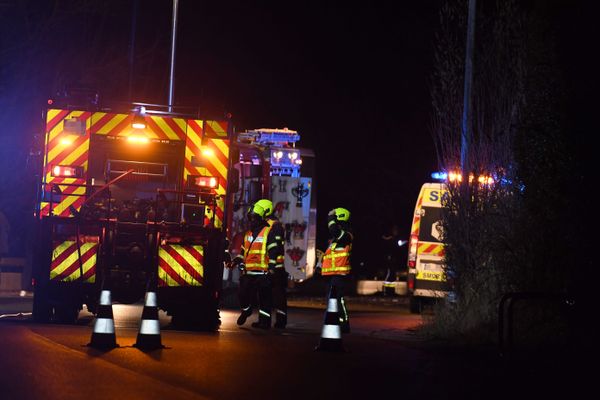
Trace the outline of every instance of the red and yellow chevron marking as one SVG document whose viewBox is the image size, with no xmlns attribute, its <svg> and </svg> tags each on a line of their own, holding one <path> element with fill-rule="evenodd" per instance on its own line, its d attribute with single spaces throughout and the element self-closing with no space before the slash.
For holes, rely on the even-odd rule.
<svg viewBox="0 0 600 400">
<path fill-rule="evenodd" d="M 418 236 L 420 231 L 420 215 L 415 215 L 413 219 L 413 222 L 411 228 L 411 236 Z"/>
<path fill-rule="evenodd" d="M 54 185 L 59 185 L 62 195 L 58 196 L 59 200 L 53 206 L 53 214 L 65 217 L 72 217 L 68 206 L 74 206 L 78 211 L 84 201 L 85 188 L 88 165 L 90 138 L 91 113 L 82 111 L 74 111 L 51 109 L 47 111 L 46 138 L 46 152 L 44 162 L 44 175 L 45 189 L 48 193 Z M 56 165 L 74 166 L 83 167 L 84 174 L 82 178 L 67 178 L 53 177 L 51 173 L 52 169 Z M 85 134 L 80 136 L 64 131 L 64 123 L 65 119 L 75 119 L 85 122 L 86 129 Z M 41 208 L 41 216 L 49 215 L 50 204 L 42 201 Z M 79 186 L 71 186 L 69 184 Z"/>
<path fill-rule="evenodd" d="M 422 189 L 419 195 L 415 209 L 415 213 L 413 217 L 413 220 L 411 228 L 411 236 L 418 236 L 420 231 L 420 221 L 421 217 L 420 213 L 421 207 L 423 200 L 423 193 Z"/>
<path fill-rule="evenodd" d="M 74 217 L 69 207 L 73 206 L 78 212 L 85 200 L 85 196 L 60 196 L 60 201 L 52 204 L 52 215 L 56 216 L 65 217 Z M 50 202 L 41 202 L 41 206 L 40 213 L 41 216 L 50 216 Z M 85 192 L 85 188 L 81 187 L 76 189 L 76 193 L 80 191 Z M 67 188 L 72 189 L 72 186 Z"/>
<path fill-rule="evenodd" d="M 228 134 L 228 121 L 205 121 L 205 127 L 204 125 L 205 133 L 205 137 L 212 138 L 227 138 Z"/>
<path fill-rule="evenodd" d="M 188 124 L 185 156 L 184 183 L 190 175 L 211 176 L 218 177 L 219 183 L 215 193 L 222 195 L 226 194 L 227 182 L 227 173 L 229 153 L 229 140 L 223 139 L 215 139 L 203 137 L 203 121 L 197 120 L 188 120 Z M 220 228 L 224 217 L 224 200 L 218 200 L 214 218 L 215 223 L 215 227 Z M 205 167 L 197 167 L 192 164 L 192 157 L 204 160 Z M 201 150 L 203 147 L 211 150 L 212 155 L 204 156 Z M 213 216 L 211 211 L 207 206 L 206 211 L 206 217 L 211 220 Z"/>
<path fill-rule="evenodd" d="M 185 139 L 186 133 L 186 120 L 181 118 L 154 116 L 147 115 L 145 118 L 146 124 L 146 129 L 134 129 L 131 125 L 133 118 L 133 114 L 120 114 L 97 112 L 92 114 L 91 123 L 91 132 L 94 134 L 116 137 L 124 137 L 141 133 L 150 139 L 155 139 L 177 141 L 181 141 Z"/>
<path fill-rule="evenodd" d="M 159 260 L 158 271 L 158 285 L 161 287 L 184 286 L 203 286 L 203 281 L 204 270 L 203 263 L 203 247 L 199 245 L 186 246 L 173 244 L 166 244 L 159 247 L 158 256 Z"/>
<path fill-rule="evenodd" d="M 444 246 L 443 244 L 435 243 L 423 242 L 419 242 L 417 251 L 419 255 L 427 255 L 438 256 L 442 257 L 445 253 Z"/>
<path fill-rule="evenodd" d="M 86 237 L 86 241 L 80 243 L 80 248 L 78 249 L 75 240 L 68 240 L 60 242 L 54 242 L 50 270 L 50 280 L 66 282 L 78 280 L 81 275 L 79 256 L 80 251 L 83 274 L 82 281 L 90 283 L 95 282 L 98 245 L 98 237 Z"/>
</svg>

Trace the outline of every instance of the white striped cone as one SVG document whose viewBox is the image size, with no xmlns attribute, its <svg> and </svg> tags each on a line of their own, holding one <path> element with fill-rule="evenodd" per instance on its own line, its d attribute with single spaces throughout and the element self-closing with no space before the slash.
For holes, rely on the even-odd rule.
<svg viewBox="0 0 600 400">
<path fill-rule="evenodd" d="M 88 346 L 101 349 L 108 349 L 118 347 L 116 340 L 114 321 L 111 299 L 111 294 L 109 290 L 102 290 L 100 296 L 100 301 L 98 307 L 91 340 Z"/>
<path fill-rule="evenodd" d="M 157 298 L 156 293 L 152 291 L 147 291 L 145 298 L 145 303 L 142 315 L 141 323 L 136 342 L 134 346 L 143 350 L 152 350 L 165 347 L 161 344 L 160 325 L 158 314 Z"/>
<path fill-rule="evenodd" d="M 328 304 L 324 320 L 324 324 L 322 329 L 320 341 L 318 345 L 315 349 L 317 351 L 345 352 L 342 342 L 341 330 L 339 316 L 339 310 L 335 287 L 336 286 L 332 286 L 330 292 L 328 300 Z"/>
</svg>

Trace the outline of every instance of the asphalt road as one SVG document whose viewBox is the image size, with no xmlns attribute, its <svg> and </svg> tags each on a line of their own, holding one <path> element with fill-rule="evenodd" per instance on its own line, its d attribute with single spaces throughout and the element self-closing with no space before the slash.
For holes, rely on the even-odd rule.
<svg viewBox="0 0 600 400">
<path fill-rule="evenodd" d="M 367 399 L 387 397 L 429 399 L 550 398 L 572 398 L 581 386 L 567 384 L 572 374 L 566 375 L 557 359 L 554 365 L 551 357 L 543 360 L 501 359 L 493 347 L 472 349 L 439 346 L 416 335 L 414 330 L 422 322 L 420 317 L 409 314 L 404 306 L 386 307 L 349 304 L 352 315 L 352 333 L 343 335 L 342 342 L 348 352 L 338 353 L 315 352 L 314 348 L 319 343 L 324 311 L 316 302 L 291 302 L 289 329 L 264 331 L 249 328 L 252 316 L 243 328 L 236 326 L 237 310 L 222 310 L 222 328 L 216 333 L 176 331 L 169 326 L 169 318 L 161 312 L 161 339 L 166 348 L 145 353 L 134 347 L 142 305 L 114 305 L 117 341 L 121 347 L 104 352 L 86 346 L 91 336 L 93 316 L 83 310 L 78 325 L 42 325 L 31 322 L 26 314 L 21 316 L 13 312 L 26 312 L 31 300 L 20 298 L 0 299 L 2 314 L 13 310 L 12 316 L 0 318 L 0 396 L 1 400 L 24 399 L 288 399 Z"/>
</svg>

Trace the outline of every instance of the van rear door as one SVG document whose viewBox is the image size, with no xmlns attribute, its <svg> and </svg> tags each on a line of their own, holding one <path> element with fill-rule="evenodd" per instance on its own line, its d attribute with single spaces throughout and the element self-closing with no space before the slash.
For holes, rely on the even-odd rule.
<svg viewBox="0 0 600 400">
<path fill-rule="evenodd" d="M 442 199 L 447 192 L 442 183 L 427 183 L 422 186 L 415 209 L 411 235 L 411 253 L 409 257 L 409 291 L 413 296 L 424 297 L 445 297 L 449 289 L 444 272 L 444 245 L 441 240 L 443 236 L 442 225 Z"/>
</svg>

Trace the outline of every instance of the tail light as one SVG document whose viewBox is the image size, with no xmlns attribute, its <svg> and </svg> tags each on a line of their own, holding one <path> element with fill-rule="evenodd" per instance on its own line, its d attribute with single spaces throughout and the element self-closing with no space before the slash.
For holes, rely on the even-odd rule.
<svg viewBox="0 0 600 400">
<path fill-rule="evenodd" d="M 407 287 L 409 291 L 414 291 L 415 287 L 415 275 L 413 274 L 409 274 L 408 276 L 407 283 Z"/>
<path fill-rule="evenodd" d="M 216 177 L 202 176 L 200 177 L 196 177 L 194 181 L 194 182 L 197 187 L 204 188 L 216 188 L 218 184 L 218 180 Z"/>
<path fill-rule="evenodd" d="M 83 167 L 79 166 L 72 166 L 54 165 L 52 168 L 51 176 L 55 177 L 72 178 L 81 178 L 83 175 Z"/>
<path fill-rule="evenodd" d="M 416 266 L 417 249 L 418 241 L 418 236 L 416 235 L 411 235 L 410 240 L 409 250 L 408 261 L 408 266 L 412 268 Z"/>
</svg>

